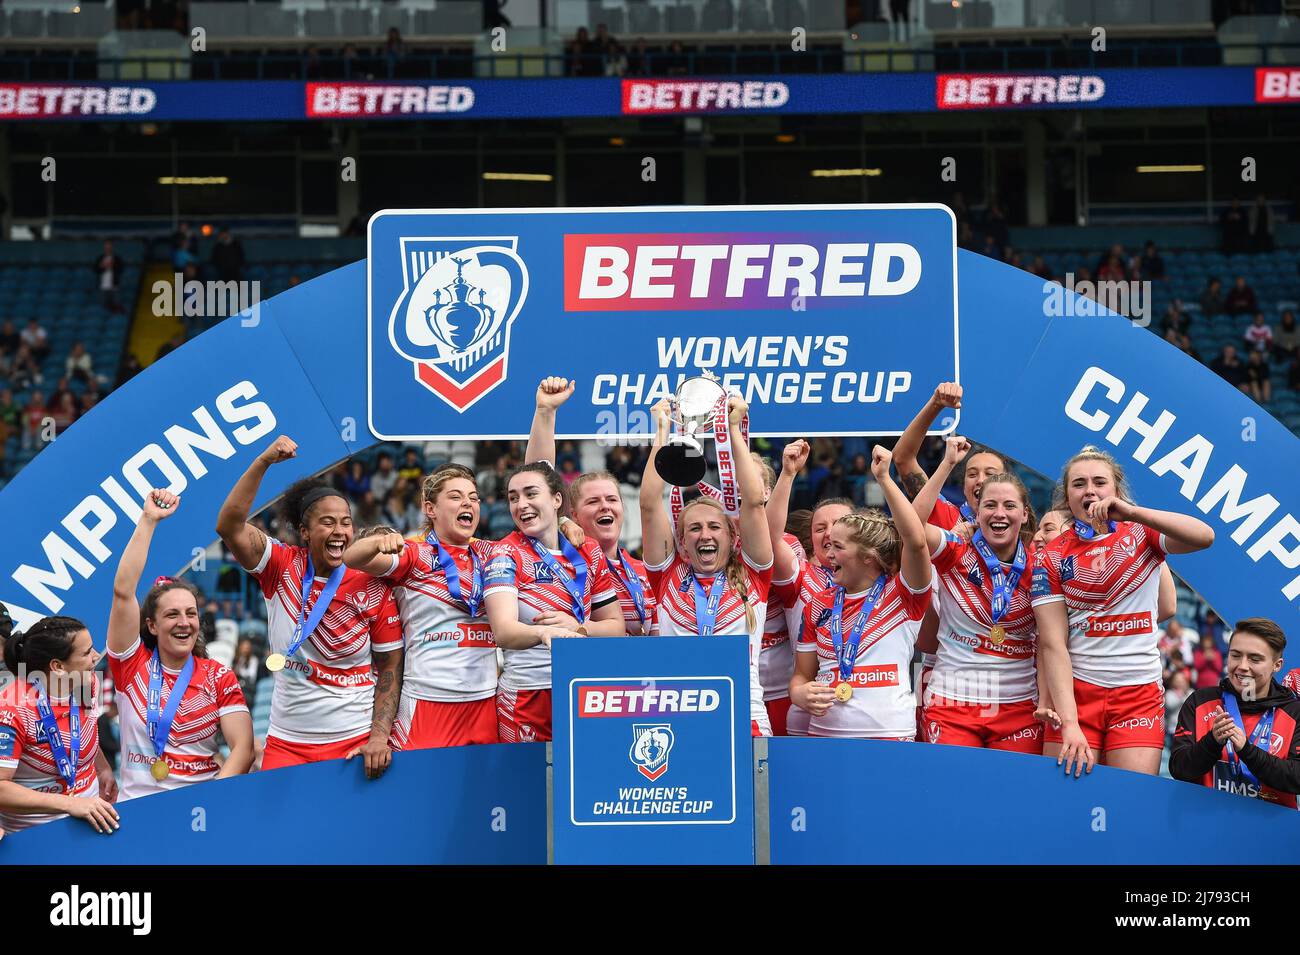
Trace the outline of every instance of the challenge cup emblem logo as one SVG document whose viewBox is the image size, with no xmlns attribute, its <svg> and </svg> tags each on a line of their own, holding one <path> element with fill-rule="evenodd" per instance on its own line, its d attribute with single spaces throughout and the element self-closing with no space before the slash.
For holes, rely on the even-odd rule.
<svg viewBox="0 0 1300 955">
<path fill-rule="evenodd" d="M 391 347 L 412 363 L 415 379 L 458 411 L 464 411 L 506 379 L 510 328 L 527 296 L 529 272 L 516 251 L 517 237 L 497 238 L 407 238 L 402 240 L 403 293 L 394 305 L 388 322 Z"/>
<path fill-rule="evenodd" d="M 655 781 L 667 771 L 669 755 L 675 740 L 675 736 L 670 724 L 634 724 L 633 729 L 633 743 L 629 752 L 629 759 L 647 780 Z"/>
</svg>

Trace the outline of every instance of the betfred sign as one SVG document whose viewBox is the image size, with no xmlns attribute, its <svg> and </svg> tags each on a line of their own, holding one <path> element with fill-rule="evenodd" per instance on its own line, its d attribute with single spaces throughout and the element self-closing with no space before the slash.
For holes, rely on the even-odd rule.
<svg viewBox="0 0 1300 955">
<path fill-rule="evenodd" d="M 306 83 L 306 109 L 308 118 L 324 117 L 411 116 L 467 112 L 473 108 L 475 101 L 474 90 L 467 86 L 433 85 L 400 85 L 369 83 Z"/>
<path fill-rule="evenodd" d="M 154 90 L 144 86 L 99 86 L 32 84 L 0 84 L 0 119 L 99 116 L 148 116 L 153 112 L 157 103 L 157 95 Z"/>
<path fill-rule="evenodd" d="M 1300 102 L 1300 68 L 1257 68 L 1255 72 L 1255 103 Z"/>
<path fill-rule="evenodd" d="M 779 110 L 790 102 L 790 88 L 785 82 L 773 81 L 651 80 L 622 80 L 622 110 L 624 114 L 682 113 Z"/>
<path fill-rule="evenodd" d="M 1050 106 L 1060 104 L 1087 104 L 1100 102 L 1106 94 L 1106 81 L 1097 74 L 1036 75 L 1016 74 L 938 74 L 936 78 L 936 100 L 938 109 L 978 109 Z"/>
</svg>

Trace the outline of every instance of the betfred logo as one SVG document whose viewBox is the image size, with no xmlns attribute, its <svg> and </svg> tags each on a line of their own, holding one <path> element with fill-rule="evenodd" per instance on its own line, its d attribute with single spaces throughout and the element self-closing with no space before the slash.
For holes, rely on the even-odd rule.
<svg viewBox="0 0 1300 955">
<path fill-rule="evenodd" d="M 1090 637 L 1110 637 L 1152 633 L 1150 612 L 1144 613 L 1096 616 L 1089 618 L 1084 634 Z"/>
<path fill-rule="evenodd" d="M 411 116 L 469 112 L 476 102 L 474 91 L 470 87 L 441 85 L 411 86 L 372 83 L 330 83 L 308 82 L 306 86 L 306 110 L 308 117 L 338 118 L 376 116 Z"/>
<path fill-rule="evenodd" d="M 636 684 L 583 686 L 578 688 L 578 716 L 585 718 L 590 717 L 601 718 L 677 714 L 705 713 L 717 710 L 721 704 L 721 695 L 716 689 L 688 687 L 643 687 L 638 680 Z"/>
<path fill-rule="evenodd" d="M 622 112 L 627 115 L 660 113 L 665 114 L 731 111 L 758 111 L 779 109 L 789 103 L 790 93 L 787 83 L 776 81 L 650 80 L 622 80 Z"/>
<path fill-rule="evenodd" d="M 848 680 L 841 679 L 838 670 L 834 671 L 833 687 L 845 682 L 851 683 L 855 689 L 869 689 L 873 688 L 898 685 L 898 666 L 892 665 L 877 665 L 856 667 Z"/>
<path fill-rule="evenodd" d="M 1255 103 L 1300 102 L 1300 68 L 1261 68 L 1255 70 Z"/>
<path fill-rule="evenodd" d="M 939 74 L 936 79 L 936 100 L 939 109 L 975 109 L 1029 107 L 1068 104 L 1094 103 L 1102 100 L 1106 91 L 1105 81 L 1097 75 L 949 74 Z"/>
<path fill-rule="evenodd" d="M 706 234 L 570 234 L 564 236 L 564 294 L 566 311 L 703 311 L 745 309 L 789 309 L 792 296 L 802 296 L 810 310 L 826 299 L 828 304 L 843 305 L 843 300 L 867 296 L 898 297 L 915 290 L 922 276 L 922 260 L 916 247 L 900 242 L 848 242 L 820 234 L 714 233 Z"/>
<path fill-rule="evenodd" d="M 146 87 L 31 84 L 0 84 L 0 119 L 41 118 L 60 116 L 146 116 L 154 111 L 157 104 L 156 92 Z"/>
</svg>

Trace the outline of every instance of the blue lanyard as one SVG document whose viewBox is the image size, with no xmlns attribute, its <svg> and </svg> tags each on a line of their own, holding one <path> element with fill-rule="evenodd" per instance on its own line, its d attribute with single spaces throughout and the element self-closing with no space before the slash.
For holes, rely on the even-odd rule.
<svg viewBox="0 0 1300 955">
<path fill-rule="evenodd" d="M 1018 541 L 1010 575 L 1003 571 L 1001 562 L 983 535 L 982 530 L 977 530 L 973 536 L 972 543 L 985 565 L 992 585 L 991 606 L 992 621 L 996 624 L 1006 613 L 1027 563 L 1026 552 L 1022 542 Z"/>
<path fill-rule="evenodd" d="M 611 568 L 619 575 L 630 595 L 643 630 L 645 629 L 646 619 L 645 601 L 643 586 L 639 577 L 626 562 L 626 552 L 620 548 L 616 550 L 618 557 L 617 565 L 611 563 Z"/>
<path fill-rule="evenodd" d="M 976 518 L 974 513 L 970 506 L 967 502 L 963 502 L 959 507 L 959 511 L 962 518 L 966 521 L 972 523 L 976 523 Z"/>
<path fill-rule="evenodd" d="M 726 588 L 725 576 L 721 573 L 715 574 L 711 582 L 707 599 L 702 585 L 693 571 L 690 572 L 694 587 L 695 613 L 700 637 L 713 635 L 716 627 L 721 598 Z"/>
<path fill-rule="evenodd" d="M 34 684 L 37 695 L 37 710 L 39 721 L 59 773 L 65 782 L 69 794 L 75 787 L 81 752 L 81 729 L 80 712 L 75 690 L 70 693 L 69 731 L 71 752 L 64 745 L 63 737 L 42 686 L 38 682 Z"/>
<path fill-rule="evenodd" d="M 483 572 L 481 564 L 471 545 L 467 548 L 472 566 L 471 592 L 468 598 L 463 596 L 458 568 L 454 558 L 442 545 L 432 530 L 426 537 L 426 542 L 436 549 L 439 564 L 446 579 L 449 593 L 453 600 L 466 604 L 470 618 L 478 617 L 481 611 L 483 590 Z"/>
<path fill-rule="evenodd" d="M 853 672 L 862 636 L 871 613 L 883 592 L 887 578 L 882 573 L 868 591 L 850 632 L 850 644 L 845 646 L 842 633 L 842 619 L 845 594 L 845 589 L 839 586 L 835 587 L 835 597 L 830 622 L 830 630 L 832 645 L 837 659 L 841 680 L 848 680 Z"/>
<path fill-rule="evenodd" d="M 1270 752 L 1269 744 L 1276 708 L 1269 708 L 1260 718 L 1255 728 L 1247 740 L 1250 745 L 1258 746 L 1262 739 L 1265 744 L 1262 748 L 1264 752 Z M 1258 784 L 1258 780 L 1241 759 L 1229 740 L 1225 742 L 1230 763 L 1236 773 L 1243 775 L 1252 783 Z M 1224 707 L 1236 725 L 1244 731 L 1244 724 L 1236 696 L 1227 692 L 1222 698 Z"/>
<path fill-rule="evenodd" d="M 1078 537 L 1083 540 L 1091 540 L 1096 536 L 1096 532 L 1094 528 L 1086 522 L 1075 519 L 1073 523 L 1075 532 Z M 1117 523 L 1113 520 L 1108 522 L 1109 532 L 1114 533 L 1117 528 Z"/>
<path fill-rule="evenodd" d="M 165 710 L 160 713 L 163 670 L 156 647 L 149 663 L 150 678 L 147 703 L 147 731 L 157 757 L 162 757 L 178 707 L 190 683 L 195 667 L 193 654 L 189 655 L 171 690 Z"/>
<path fill-rule="evenodd" d="M 308 553 L 302 584 L 300 607 L 293 640 L 284 653 L 284 657 L 292 657 L 313 632 L 323 617 L 339 587 L 344 575 L 345 565 L 341 565 L 332 572 L 319 596 L 313 605 L 309 616 L 304 620 L 306 606 L 315 577 L 313 563 Z"/>
<path fill-rule="evenodd" d="M 535 553 L 542 562 L 563 585 L 570 596 L 574 617 L 580 625 L 585 622 L 584 603 L 588 566 L 584 557 L 567 539 L 560 535 L 562 554 L 573 566 L 575 570 L 574 578 L 570 578 L 547 548 L 534 538 L 528 537 Z"/>
</svg>

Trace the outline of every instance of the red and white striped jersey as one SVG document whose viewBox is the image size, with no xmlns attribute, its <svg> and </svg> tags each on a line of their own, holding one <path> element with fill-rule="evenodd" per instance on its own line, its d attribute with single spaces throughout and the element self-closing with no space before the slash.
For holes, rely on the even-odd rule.
<svg viewBox="0 0 1300 955">
<path fill-rule="evenodd" d="M 97 722 L 101 707 L 102 689 L 99 674 L 93 674 L 89 704 L 79 696 L 81 733 L 79 758 L 74 786 L 69 790 L 59 773 L 49 744 L 41 728 L 37 707 L 37 695 L 32 685 L 15 680 L 0 688 L 0 769 L 14 769 L 12 782 L 37 792 L 84 797 L 97 797 L 100 791 L 95 766 L 95 758 L 99 750 Z M 10 833 L 66 817 L 61 813 L 41 813 L 25 814 L 0 812 L 0 829 Z M 70 750 L 70 699 L 50 699 L 51 710 L 62 735 L 64 746 Z"/>
<path fill-rule="evenodd" d="M 644 562 L 632 556 L 625 551 L 621 551 L 622 556 L 631 572 L 635 574 L 641 583 L 645 615 L 644 627 L 638 613 L 622 569 L 617 561 L 607 561 L 623 616 L 626 633 L 631 636 L 658 634 L 657 621 L 658 604 Z"/>
<path fill-rule="evenodd" d="M 371 653 L 397 651 L 402 645 L 400 618 L 389 585 L 382 579 L 348 568 L 338 589 L 315 630 L 276 675 L 268 735 L 289 742 L 316 744 L 341 742 L 369 732 L 372 718 L 374 682 Z M 285 653 L 293 640 L 301 599 L 302 579 L 306 570 L 307 550 L 268 538 L 266 548 L 253 574 L 260 583 L 267 606 L 269 647 L 272 652 Z M 309 602 L 318 598 L 328 579 L 317 574 L 311 587 Z"/>
<path fill-rule="evenodd" d="M 947 532 L 930 557 L 938 580 L 938 653 L 926 692 L 957 701 L 984 703 L 1007 703 L 1036 698 L 1036 623 L 1032 607 L 1033 562 L 1029 559 L 1000 623 L 1006 634 L 1000 645 L 989 637 L 993 623 L 991 611 L 992 581 L 976 548 Z M 1010 564 L 1003 564 L 1003 572 L 1010 573 Z"/>
<path fill-rule="evenodd" d="M 789 696 L 789 684 L 794 672 L 794 652 L 790 634 L 791 628 L 788 612 L 792 610 L 797 602 L 797 596 L 790 598 L 790 588 L 779 589 L 774 580 L 768 596 L 759 668 L 759 675 L 765 701 L 783 699 Z M 796 569 L 805 558 L 802 546 L 794 535 L 786 533 L 783 538 L 795 555 Z"/>
<path fill-rule="evenodd" d="M 940 494 L 932 510 L 928 523 L 944 530 L 950 530 L 958 524 L 965 521 L 958 506 L 953 504 Z"/>
<path fill-rule="evenodd" d="M 402 697 L 438 702 L 472 702 L 494 696 L 497 685 L 496 645 L 483 608 L 471 619 L 466 602 L 453 600 L 435 548 L 425 541 L 407 541 L 401 554 L 393 557 L 392 568 L 382 576 L 391 584 L 401 620 L 405 649 Z M 475 540 L 467 547 L 442 543 L 458 569 L 462 599 L 471 594 L 473 566 L 471 548 L 484 578 L 492 556 L 492 542 Z"/>
<path fill-rule="evenodd" d="M 1068 648 L 1075 678 L 1104 687 L 1130 686 L 1160 681 L 1162 670 L 1158 647 L 1157 618 L 1160 569 L 1166 554 L 1164 537 L 1152 528 L 1133 522 L 1117 522 L 1115 532 L 1084 541 L 1072 527 L 1041 550 L 1034 574 L 1033 605 L 1065 601 L 1069 623 Z"/>
<path fill-rule="evenodd" d="M 163 754 L 170 774 L 160 782 L 149 772 L 156 755 L 148 734 L 147 705 L 152 653 L 138 637 L 132 647 L 120 655 L 109 652 L 109 667 L 116 685 L 121 745 L 121 798 L 127 799 L 180 788 L 186 785 L 215 778 L 220 768 L 216 758 L 219 751 L 218 734 L 221 716 L 249 710 L 233 671 L 213 659 L 195 658 L 192 677 L 175 715 Z M 160 707 L 165 709 L 179 672 L 164 667 Z"/>
<path fill-rule="evenodd" d="M 746 594 L 741 594 L 729 583 L 725 583 L 718 609 L 714 635 L 746 635 L 750 643 L 750 720 L 757 723 L 763 736 L 771 735 L 759 670 L 772 569 L 772 561 L 763 566 L 756 565 L 742 550 Z M 689 564 L 676 551 L 660 566 L 646 565 L 659 602 L 659 627 L 661 636 L 691 636 L 699 634 L 695 605 L 694 577 Z M 753 629 L 749 628 L 745 609 L 746 597 L 753 610 L 755 621 Z M 715 577 L 698 578 L 707 595 L 710 591 Z"/>
<path fill-rule="evenodd" d="M 517 596 L 520 622 L 531 623 L 539 613 L 552 610 L 574 615 L 573 602 L 563 581 L 558 580 L 537 554 L 527 536 L 516 530 L 494 545 L 485 580 L 485 593 L 510 592 Z M 551 655 L 549 646 L 540 645 L 521 650 L 503 649 L 504 665 L 499 686 L 513 691 L 551 688 Z M 616 600 L 615 584 L 603 553 L 594 539 L 587 539 L 579 550 L 587 564 L 581 624 L 589 621 L 592 611 Z M 575 571 L 572 563 L 559 550 L 552 553 L 564 573 L 573 581 Z"/>
<path fill-rule="evenodd" d="M 916 733 L 916 702 L 910 679 L 910 664 L 922 620 L 933 596 L 931 586 L 915 591 L 898 573 L 888 579 L 864 629 L 851 676 L 854 694 L 847 702 L 835 702 L 823 716 L 810 718 L 809 735 L 829 737 L 884 738 L 913 737 Z M 833 688 L 842 682 L 831 636 L 831 620 L 835 589 L 830 587 L 805 604 L 797 651 L 818 654 L 817 680 Z M 842 614 L 842 633 L 847 639 L 866 598 L 865 591 L 845 596 Z"/>
</svg>

